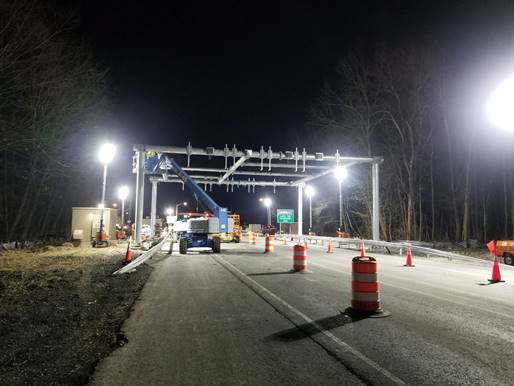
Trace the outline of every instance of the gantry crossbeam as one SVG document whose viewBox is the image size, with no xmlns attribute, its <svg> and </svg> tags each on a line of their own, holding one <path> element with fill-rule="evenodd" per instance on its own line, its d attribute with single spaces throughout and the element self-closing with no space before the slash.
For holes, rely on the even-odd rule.
<svg viewBox="0 0 514 386">
<path fill-rule="evenodd" d="M 303 188 L 306 183 L 328 174 L 338 165 L 348 167 L 359 164 L 372 164 L 372 184 L 373 202 L 372 219 L 373 239 L 379 240 L 379 217 L 378 182 L 379 164 L 384 160 L 380 157 L 363 157 L 343 156 L 337 150 L 334 154 L 328 155 L 320 152 L 308 153 L 305 148 L 283 151 L 273 151 L 270 146 L 266 151 L 263 146 L 257 151 L 246 149 L 239 149 L 234 145 L 231 149 L 227 145 L 222 149 L 217 149 L 213 147 L 197 148 L 188 143 L 186 147 L 151 145 L 134 145 L 136 164 L 134 171 L 137 175 L 136 198 L 136 243 L 140 243 L 141 226 L 143 215 L 144 180 L 145 175 L 149 175 L 152 186 L 152 223 L 155 223 L 156 212 L 157 187 L 158 183 L 183 183 L 180 179 L 175 177 L 172 171 L 165 168 L 154 172 L 145 169 L 145 160 L 148 155 L 161 154 L 168 154 L 178 162 L 185 159 L 185 165 L 181 165 L 185 171 L 206 173 L 190 175 L 196 182 L 211 190 L 213 186 L 223 186 L 233 191 L 234 187 L 244 187 L 254 192 L 256 186 L 267 187 L 298 187 L 298 233 L 302 234 L 302 202 Z M 193 157 L 203 159 L 202 165 L 195 166 L 191 165 Z M 214 167 L 203 167 L 207 159 Z M 223 165 L 219 165 L 219 158 L 224 160 Z M 247 180 L 240 177 L 247 176 Z"/>
</svg>

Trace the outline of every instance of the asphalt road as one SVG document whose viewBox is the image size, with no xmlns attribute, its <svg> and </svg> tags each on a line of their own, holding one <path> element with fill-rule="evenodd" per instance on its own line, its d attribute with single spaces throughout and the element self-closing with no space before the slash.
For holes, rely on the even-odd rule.
<svg viewBox="0 0 514 386">
<path fill-rule="evenodd" d="M 92 380 L 96 385 L 202 385 L 327 384 L 453 384 L 480 385 L 513 384 L 514 302 L 514 269 L 501 265 L 502 275 L 506 282 L 488 285 L 492 263 L 469 259 L 448 261 L 440 258 L 427 259 L 414 256 L 415 267 L 405 268 L 403 257 L 370 253 L 378 262 L 380 287 L 383 308 L 391 313 L 391 317 L 375 319 L 353 319 L 343 314 L 350 301 L 351 259 L 358 252 L 336 249 L 334 254 L 327 254 L 323 248 L 311 247 L 308 251 L 308 274 L 292 273 L 292 246 L 277 245 L 274 253 L 264 255 L 262 242 L 256 246 L 245 244 L 223 244 L 222 254 L 159 255 L 152 262 L 156 267 L 132 314 L 123 327 L 129 342 L 100 364 Z"/>
</svg>

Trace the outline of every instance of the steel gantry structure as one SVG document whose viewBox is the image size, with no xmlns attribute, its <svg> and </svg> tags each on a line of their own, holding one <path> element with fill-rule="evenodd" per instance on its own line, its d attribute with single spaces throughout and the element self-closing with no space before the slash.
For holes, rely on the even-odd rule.
<svg viewBox="0 0 514 386">
<path fill-rule="evenodd" d="M 143 216 L 145 175 L 149 175 L 152 188 L 151 195 L 151 230 L 155 229 L 156 215 L 157 189 L 159 183 L 184 183 L 181 179 L 165 170 L 150 170 L 146 164 L 147 158 L 156 154 L 168 154 L 177 159 L 182 158 L 185 165 L 180 166 L 199 184 L 203 184 L 205 190 L 212 190 L 213 185 L 226 187 L 227 191 L 233 191 L 235 187 L 244 187 L 250 192 L 255 192 L 255 186 L 272 187 L 274 191 L 278 187 L 290 187 L 298 189 L 298 235 L 302 235 L 303 211 L 303 190 L 307 183 L 332 172 L 338 165 L 348 167 L 359 164 L 371 164 L 372 176 L 372 240 L 380 240 L 379 219 L 379 166 L 383 161 L 383 157 L 359 157 L 343 156 L 337 151 L 332 156 L 319 152 L 311 154 L 297 148 L 291 151 L 273 151 L 270 145 L 267 150 L 261 146 L 260 150 L 238 149 L 235 144 L 231 149 L 226 145 L 222 150 L 212 147 L 200 148 L 192 147 L 190 143 L 185 147 L 144 145 L 142 144 L 134 145 L 134 163 L 133 171 L 136 175 L 135 232 L 135 242 L 140 245 Z M 224 160 L 223 164 L 217 168 L 192 166 L 192 156 L 211 159 L 215 157 Z"/>
</svg>

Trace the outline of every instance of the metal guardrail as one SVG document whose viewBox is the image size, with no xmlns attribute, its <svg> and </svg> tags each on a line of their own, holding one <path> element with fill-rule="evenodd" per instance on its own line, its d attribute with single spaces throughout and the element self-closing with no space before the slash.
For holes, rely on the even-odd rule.
<svg viewBox="0 0 514 386">
<path fill-rule="evenodd" d="M 130 271 L 135 268 L 149 259 L 157 252 L 162 249 L 163 244 L 170 238 L 171 234 L 166 234 L 168 235 L 163 236 L 162 240 L 148 250 L 143 253 L 131 262 L 113 273 L 113 275 L 121 274 L 126 273 Z"/>
<path fill-rule="evenodd" d="M 274 236 L 278 239 L 286 238 L 290 240 L 300 242 L 306 241 L 310 244 L 324 246 L 331 242 L 334 247 L 352 249 L 350 248 L 359 249 L 363 241 L 367 249 L 368 248 L 385 248 L 389 254 L 392 250 L 396 250 L 401 255 L 409 244 L 413 253 L 423 254 L 429 257 L 443 257 L 449 260 L 454 259 L 469 259 L 469 257 L 467 256 L 417 245 L 413 242 L 392 242 L 371 240 L 351 238 L 344 238 L 321 236 L 316 236 L 283 234 Z"/>
</svg>

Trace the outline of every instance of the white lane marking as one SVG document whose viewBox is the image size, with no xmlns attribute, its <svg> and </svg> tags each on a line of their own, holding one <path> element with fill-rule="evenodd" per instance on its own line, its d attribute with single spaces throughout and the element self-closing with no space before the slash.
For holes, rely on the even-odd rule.
<svg viewBox="0 0 514 386">
<path fill-rule="evenodd" d="M 314 326 L 322 334 L 331 339 L 335 343 L 358 358 L 360 360 L 387 378 L 394 383 L 400 385 L 405 385 L 405 382 L 400 379 L 363 354 L 359 351 L 338 338 L 330 332 L 325 330 L 323 327 L 278 296 L 264 287 L 241 271 L 236 267 L 218 255 L 213 258 L 221 260 L 222 263 L 229 267 L 229 269 L 236 273 L 244 281 L 249 281 L 254 286 L 279 303 L 297 316 L 304 320 L 305 322 Z"/>
<path fill-rule="evenodd" d="M 380 285 L 390 286 L 391 287 L 419 294 L 424 296 L 433 298 L 442 301 L 451 303 L 470 308 L 476 309 L 482 312 L 491 313 L 504 317 L 511 319 L 514 319 L 514 315 L 507 314 L 496 311 L 485 309 L 482 307 L 475 306 L 470 304 L 460 302 L 421 291 L 392 284 L 384 282 L 380 282 Z M 314 266 L 318 266 L 325 269 L 339 273 L 343 273 L 347 275 L 351 275 L 351 273 L 329 267 L 322 264 L 316 263 L 310 261 L 309 264 Z"/>
</svg>

